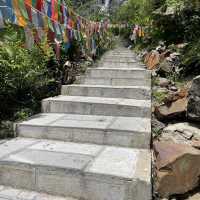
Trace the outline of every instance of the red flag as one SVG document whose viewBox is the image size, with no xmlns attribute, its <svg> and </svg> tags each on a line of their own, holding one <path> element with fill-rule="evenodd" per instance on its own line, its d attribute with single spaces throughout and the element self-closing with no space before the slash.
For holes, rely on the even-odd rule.
<svg viewBox="0 0 200 200">
<path fill-rule="evenodd" d="M 57 21 L 58 21 L 58 5 L 57 0 L 52 0 L 52 5 L 51 3 L 52 7 L 52 20 Z"/>
<path fill-rule="evenodd" d="M 36 7 L 37 10 L 42 11 L 43 7 L 44 4 L 42 3 L 44 3 L 43 0 L 37 0 Z"/>
<path fill-rule="evenodd" d="M 31 6 L 32 0 L 24 0 L 24 1 L 27 11 L 29 18 L 30 22 L 32 22 L 32 17 L 31 10 Z"/>
</svg>

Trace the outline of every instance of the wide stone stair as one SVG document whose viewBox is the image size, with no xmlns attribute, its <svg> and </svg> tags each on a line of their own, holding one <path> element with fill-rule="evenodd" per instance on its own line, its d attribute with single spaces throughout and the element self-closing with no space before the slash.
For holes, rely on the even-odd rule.
<svg viewBox="0 0 200 200">
<path fill-rule="evenodd" d="M 135 55 L 129 50 L 119 47 L 106 53 L 98 63 L 93 67 L 88 69 L 85 75 L 80 78 L 79 84 L 67 85 L 63 85 L 60 96 L 48 98 L 42 101 L 42 113 L 32 117 L 26 121 L 16 124 L 15 129 L 17 138 L 0 143 L 0 186 L 0 200 L 97 200 L 150 200 L 152 195 L 151 192 L 151 154 L 150 150 L 151 132 L 151 75 L 144 65 L 138 62 Z"/>
</svg>

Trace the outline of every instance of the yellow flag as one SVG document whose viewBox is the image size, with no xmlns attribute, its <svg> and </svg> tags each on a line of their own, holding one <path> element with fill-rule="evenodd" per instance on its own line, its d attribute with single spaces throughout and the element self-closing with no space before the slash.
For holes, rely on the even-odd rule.
<svg viewBox="0 0 200 200">
<path fill-rule="evenodd" d="M 16 17 L 17 17 L 18 25 L 24 27 L 28 24 L 27 23 L 20 10 L 18 0 L 13 0 L 13 6 Z"/>
</svg>

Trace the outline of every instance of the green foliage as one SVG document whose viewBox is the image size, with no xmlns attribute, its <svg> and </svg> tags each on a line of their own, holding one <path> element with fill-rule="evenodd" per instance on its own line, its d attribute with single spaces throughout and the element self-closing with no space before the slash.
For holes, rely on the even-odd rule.
<svg viewBox="0 0 200 200">
<path fill-rule="evenodd" d="M 2 34 L 0 45 L 0 99 L 1 103 L 0 108 L 0 119 L 8 119 L 18 118 L 18 116 L 26 116 L 26 113 L 32 114 L 40 109 L 39 103 L 41 99 L 45 97 L 50 95 L 51 93 L 55 93 L 55 89 L 51 90 L 50 86 L 55 88 L 55 83 L 52 74 L 48 70 L 47 66 L 49 61 L 53 59 L 54 55 L 53 50 L 50 48 L 46 49 L 44 43 L 39 46 L 34 46 L 31 51 L 24 48 L 22 40 L 23 36 L 20 29 L 13 27 L 8 26 Z M 23 109 L 23 114 L 18 114 Z M 25 111 L 30 110 L 27 112 Z"/>
<path fill-rule="evenodd" d="M 145 25 L 150 22 L 150 13 L 152 8 L 151 7 L 151 1 L 147 0 L 129 0 L 120 7 L 116 12 L 112 19 L 113 22 L 116 23 L 121 23 L 138 24 Z"/>
<path fill-rule="evenodd" d="M 199 38 L 200 34 L 200 31 L 198 27 L 200 26 L 200 3 L 196 3 L 199 1 L 191 0 L 193 1 L 185 0 L 166 0 L 159 8 L 152 13 L 153 23 L 153 36 L 154 38 L 158 38 L 158 40 L 162 40 L 161 39 L 165 41 L 169 44 L 173 42 L 174 43 L 179 43 L 181 42 L 195 40 L 193 39 Z"/>
<path fill-rule="evenodd" d="M 145 38 L 137 43 L 134 48 L 141 49 L 139 48 L 153 49 L 158 46 L 159 42 L 162 41 L 168 46 L 170 46 L 173 44 L 188 43 L 187 47 L 184 50 L 182 58 L 182 64 L 183 70 L 181 70 L 187 74 L 200 74 L 200 55 L 199 57 L 200 47 L 199 49 L 200 43 L 200 1 L 198 0 L 128 0 L 115 14 L 112 19 L 112 23 L 124 23 L 129 25 L 129 28 L 125 28 L 124 30 L 121 30 L 122 35 L 127 39 L 128 39 L 131 33 L 131 26 L 135 24 L 142 25 L 145 31 Z M 176 79 L 177 74 L 174 74 L 174 75 Z M 173 50 L 177 52 L 177 49 Z"/>
<path fill-rule="evenodd" d="M 165 92 L 161 92 L 155 91 L 153 93 L 153 98 L 155 98 L 156 102 L 160 103 L 164 103 L 163 102 L 167 95 Z"/>
<path fill-rule="evenodd" d="M 185 51 L 182 57 L 183 73 L 184 76 L 191 75 L 199 75 L 200 73 L 200 39 L 197 39 L 190 43 L 185 49 Z"/>
</svg>

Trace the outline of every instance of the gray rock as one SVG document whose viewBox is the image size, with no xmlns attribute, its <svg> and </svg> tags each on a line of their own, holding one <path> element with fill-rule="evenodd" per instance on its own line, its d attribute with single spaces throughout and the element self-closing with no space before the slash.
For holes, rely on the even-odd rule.
<svg viewBox="0 0 200 200">
<path fill-rule="evenodd" d="M 166 58 L 159 66 L 160 67 L 159 71 L 161 74 L 161 72 L 165 73 L 169 73 L 173 71 L 173 65 L 171 65 L 170 60 L 169 62 Z"/>
<path fill-rule="evenodd" d="M 170 90 L 175 92 L 178 91 L 177 87 L 173 86 L 169 88 L 171 89 Z"/>
<path fill-rule="evenodd" d="M 189 119 L 196 121 L 200 121 L 200 76 L 197 76 L 197 77 L 193 79 L 193 82 L 189 92 L 189 98 L 187 110 L 187 114 Z"/>
<path fill-rule="evenodd" d="M 157 137 L 163 130 L 166 126 L 165 124 L 159 121 L 154 117 L 152 119 L 152 129 L 153 137 Z"/>
<path fill-rule="evenodd" d="M 200 193 L 196 193 L 198 194 L 194 194 L 193 196 L 190 196 L 188 200 L 199 200 L 200 198 Z"/>
<path fill-rule="evenodd" d="M 165 128 L 164 129 L 161 137 L 160 140 L 163 141 L 173 142 L 179 144 L 191 144 L 192 142 L 193 141 L 200 140 L 200 129 L 196 126 L 194 124 L 188 123 L 179 123 L 175 124 L 171 124 L 169 125 Z"/>
<path fill-rule="evenodd" d="M 170 58 L 175 59 L 180 58 L 178 57 L 182 54 L 175 52 L 170 54 Z"/>
<path fill-rule="evenodd" d="M 159 86 L 161 87 L 165 87 L 169 86 L 170 82 L 171 81 L 165 78 L 159 78 Z"/>
</svg>

